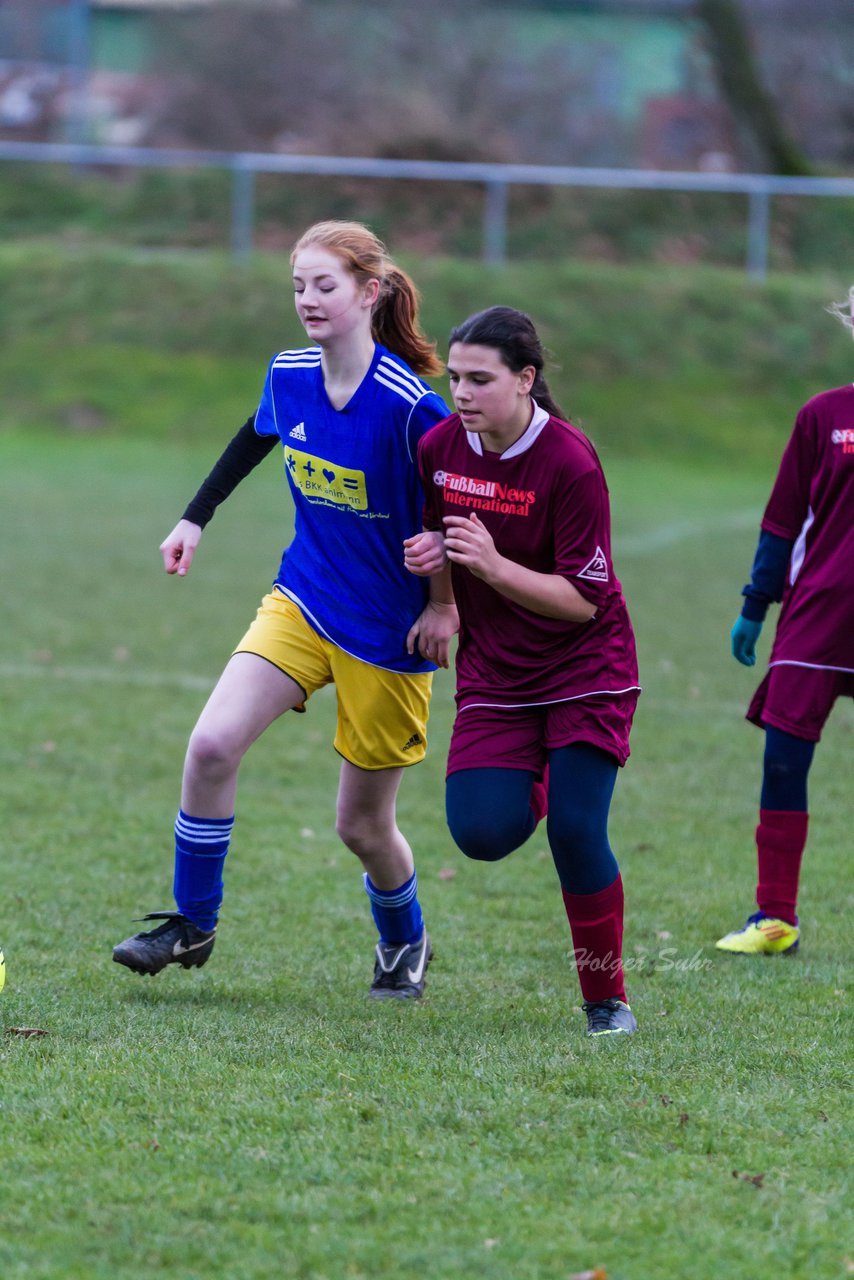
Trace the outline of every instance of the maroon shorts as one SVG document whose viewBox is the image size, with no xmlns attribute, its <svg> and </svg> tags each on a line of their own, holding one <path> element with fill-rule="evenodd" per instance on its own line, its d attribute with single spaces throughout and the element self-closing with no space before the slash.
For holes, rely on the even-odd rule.
<svg viewBox="0 0 854 1280">
<path fill-rule="evenodd" d="M 638 695 L 634 692 L 624 696 L 580 699 L 526 707 L 471 706 L 458 711 L 453 728 L 447 767 L 447 775 L 464 769 L 481 768 L 513 768 L 541 774 L 545 765 L 548 751 L 579 742 L 589 743 L 613 755 L 621 767 L 629 757 L 629 736 Z"/>
<path fill-rule="evenodd" d="M 772 666 L 757 689 L 747 711 L 746 718 L 761 727 L 770 726 L 810 742 L 819 742 L 824 725 L 837 698 L 841 696 L 854 696 L 854 674 L 826 669 L 817 669 L 786 664 Z"/>
</svg>

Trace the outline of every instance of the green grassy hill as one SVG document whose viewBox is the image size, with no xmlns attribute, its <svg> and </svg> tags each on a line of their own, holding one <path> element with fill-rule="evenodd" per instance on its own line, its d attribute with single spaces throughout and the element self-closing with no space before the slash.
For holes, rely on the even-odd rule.
<svg viewBox="0 0 854 1280">
<path fill-rule="evenodd" d="M 850 340 L 823 307 L 847 290 L 846 277 L 780 276 L 759 287 L 737 272 L 707 269 L 611 266 L 568 262 L 515 264 L 501 270 L 448 259 L 404 260 L 422 290 L 424 325 L 443 351 L 449 328 L 473 311 L 500 301 L 531 313 L 552 355 L 550 381 L 566 412 L 591 435 L 605 456 L 672 457 L 697 464 L 768 468 L 778 454 L 799 405 L 813 393 L 850 377 Z M 306 340 L 293 312 L 287 254 L 257 254 L 246 268 L 212 253 L 71 252 L 48 247 L 0 248 L 0 374 L 4 386 L 0 428 L 19 426 L 69 437 L 91 433 L 222 443 L 257 403 L 268 359 L 274 351 Z"/>
</svg>

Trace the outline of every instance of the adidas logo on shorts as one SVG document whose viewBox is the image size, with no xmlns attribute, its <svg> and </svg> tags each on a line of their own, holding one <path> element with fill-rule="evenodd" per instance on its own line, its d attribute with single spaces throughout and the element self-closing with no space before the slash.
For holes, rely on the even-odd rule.
<svg viewBox="0 0 854 1280">
<path fill-rule="evenodd" d="M 402 749 L 405 751 L 421 744 L 423 740 L 420 734 L 416 732 L 416 733 L 412 735 Z"/>
</svg>

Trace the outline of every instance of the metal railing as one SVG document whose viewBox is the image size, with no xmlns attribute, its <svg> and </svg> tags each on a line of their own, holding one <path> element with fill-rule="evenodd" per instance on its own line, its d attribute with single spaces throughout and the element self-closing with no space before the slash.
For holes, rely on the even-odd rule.
<svg viewBox="0 0 854 1280">
<path fill-rule="evenodd" d="M 88 166 L 221 169 L 232 174 L 231 223 L 231 251 L 237 259 L 245 259 L 251 251 L 255 218 L 255 181 L 258 173 L 457 182 L 479 185 L 484 188 L 483 257 L 489 264 L 502 265 L 507 257 L 508 192 L 511 186 L 550 186 L 623 190 L 672 191 L 746 195 L 748 204 L 745 268 L 751 279 L 764 280 L 768 269 L 770 230 L 770 204 L 773 196 L 854 197 L 854 178 L 815 178 L 749 174 L 678 172 L 632 169 L 380 159 L 353 157 L 285 155 L 69 144 L 0 142 L 0 160 Z"/>
</svg>

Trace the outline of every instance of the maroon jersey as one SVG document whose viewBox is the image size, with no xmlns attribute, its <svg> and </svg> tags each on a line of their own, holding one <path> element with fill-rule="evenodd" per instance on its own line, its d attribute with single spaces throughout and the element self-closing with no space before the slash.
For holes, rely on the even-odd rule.
<svg viewBox="0 0 854 1280">
<path fill-rule="evenodd" d="M 850 385 L 816 395 L 800 410 L 761 524 L 766 531 L 794 541 L 783 600 L 769 665 L 786 664 L 854 672 L 854 386 Z"/>
<path fill-rule="evenodd" d="M 591 622 L 581 623 L 541 616 L 506 598 L 462 566 L 452 565 L 453 586 L 461 620 L 457 664 L 457 705 L 525 706 L 596 696 L 617 696 L 639 689 L 634 636 L 620 586 L 611 566 L 609 494 L 596 451 L 582 432 L 537 407 L 526 433 L 501 455 L 484 453 L 479 435 L 467 432 L 456 414 L 426 433 L 419 445 L 419 461 L 425 493 L 425 528 L 443 530 L 442 516 L 476 514 L 489 531 L 500 554 L 537 572 L 565 576 L 598 610 Z"/>
</svg>

